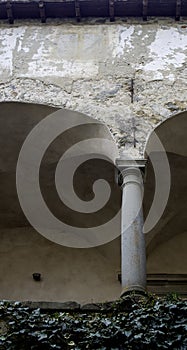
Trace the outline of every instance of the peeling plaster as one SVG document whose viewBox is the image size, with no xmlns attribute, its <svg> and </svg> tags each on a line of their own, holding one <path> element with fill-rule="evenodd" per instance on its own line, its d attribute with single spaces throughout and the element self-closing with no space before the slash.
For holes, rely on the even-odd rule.
<svg viewBox="0 0 187 350">
<path fill-rule="evenodd" d="M 156 72 L 159 70 L 170 70 L 170 65 L 172 65 L 176 68 L 181 67 L 184 62 L 186 58 L 187 42 L 187 35 L 179 32 L 177 28 L 169 28 L 165 29 L 159 29 L 157 30 L 155 39 L 148 48 L 149 52 L 148 59 L 151 59 L 151 61 L 145 64 L 139 66 L 146 72 L 152 71 Z"/>
<path fill-rule="evenodd" d="M 133 40 L 132 36 L 134 32 L 134 27 L 133 25 L 127 28 L 122 26 L 119 26 L 117 29 L 117 36 L 118 36 L 117 40 L 117 44 L 115 46 L 113 50 L 113 57 L 119 57 L 123 56 L 125 50 L 129 51 L 129 50 L 133 48 L 132 40 Z"/>
<path fill-rule="evenodd" d="M 2 75 L 12 75 L 13 73 L 14 64 L 13 59 L 14 50 L 16 49 L 17 40 L 21 39 L 24 33 L 24 29 L 22 27 L 18 28 L 3 28 L 0 37 L 0 70 L 2 73 Z"/>
<path fill-rule="evenodd" d="M 16 101 L 41 103 L 79 111 L 84 113 L 105 123 L 109 126 L 120 149 L 127 152 L 135 157 L 142 156 L 147 135 L 158 123 L 167 118 L 175 111 L 175 113 L 187 109 L 187 67 L 185 70 L 185 63 L 187 66 L 187 31 L 175 23 L 163 26 L 158 23 L 146 24 L 121 24 L 117 23 L 110 25 L 103 24 L 91 25 L 54 24 L 38 25 L 24 22 L 17 26 L 10 27 L 3 25 L 0 29 L 0 76 L 1 80 L 0 89 L 0 101 Z M 131 103 L 130 85 L 132 76 L 134 80 L 134 103 Z M 134 145 L 132 123 L 134 117 L 136 128 L 136 149 Z"/>
</svg>

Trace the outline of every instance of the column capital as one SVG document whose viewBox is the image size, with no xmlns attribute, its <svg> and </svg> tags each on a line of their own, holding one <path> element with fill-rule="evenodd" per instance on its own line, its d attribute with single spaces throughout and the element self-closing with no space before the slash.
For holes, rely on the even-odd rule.
<svg viewBox="0 0 187 350">
<path fill-rule="evenodd" d="M 138 160 L 129 159 L 117 158 L 116 160 L 116 164 L 118 171 L 117 178 L 117 182 L 121 185 L 132 181 L 136 182 L 140 184 L 142 183 L 143 176 L 145 172 L 145 167 L 147 160 L 145 159 L 136 159 Z"/>
<path fill-rule="evenodd" d="M 139 168 L 140 170 L 144 170 L 147 160 L 148 159 L 129 159 L 117 158 L 116 161 L 116 166 L 117 166 L 119 170 L 123 170 L 123 169 L 132 167 L 135 168 Z"/>
</svg>

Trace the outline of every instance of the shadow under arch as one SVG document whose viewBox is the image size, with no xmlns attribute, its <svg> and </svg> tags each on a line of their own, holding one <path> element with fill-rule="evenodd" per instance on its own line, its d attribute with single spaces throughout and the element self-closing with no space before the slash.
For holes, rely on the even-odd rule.
<svg viewBox="0 0 187 350">
<path fill-rule="evenodd" d="M 145 157 L 148 158 L 146 175 L 146 179 L 144 197 L 144 208 L 145 222 L 149 214 L 155 194 L 156 179 L 151 158 L 155 161 L 157 167 L 162 168 L 163 154 L 165 152 L 169 163 L 170 173 L 170 179 L 167 172 L 159 171 L 163 178 L 162 181 L 163 188 L 156 189 L 161 193 L 170 181 L 170 189 L 168 198 L 165 198 L 166 205 L 164 210 L 156 225 L 146 234 L 147 251 L 149 255 L 153 249 L 158 245 L 163 243 L 171 239 L 176 235 L 185 232 L 187 228 L 187 217 L 186 213 L 187 209 L 187 138 L 187 111 L 185 111 L 174 115 L 159 124 L 150 134 L 145 147 Z M 156 148 L 154 151 L 155 133 L 163 146 L 163 150 L 159 152 Z M 150 155 L 149 152 L 150 148 L 152 150 Z"/>
<path fill-rule="evenodd" d="M 83 227 L 90 227 L 100 225 L 111 219 L 120 209 L 120 190 L 113 180 L 115 176 L 114 172 L 115 168 L 114 164 L 115 160 L 118 155 L 118 151 L 108 127 L 102 123 L 81 113 L 63 109 L 38 104 L 15 102 L 4 102 L 0 104 L 0 128 L 1 132 L 0 143 L 1 152 L 0 163 L 0 191 L 1 195 L 0 200 L 0 228 L 7 227 L 19 227 L 28 226 L 29 224 L 20 207 L 16 190 L 15 175 L 18 158 L 21 148 L 27 137 L 36 125 L 50 115 L 60 110 L 60 116 L 64 124 L 74 116 L 77 123 L 74 127 L 65 127 L 65 132 L 61 135 L 51 142 L 44 155 L 42 160 L 40 172 L 40 184 L 42 193 L 51 210 L 61 219 L 72 225 Z M 100 176 L 108 181 L 112 189 L 112 199 L 108 204 L 107 210 L 100 212 L 100 215 L 84 214 L 78 213 L 78 209 L 74 216 L 73 210 L 68 210 L 66 205 L 60 210 L 60 200 L 57 194 L 55 196 L 54 174 L 57 164 L 62 154 L 68 150 L 77 143 L 85 140 L 93 140 L 89 150 L 90 154 L 97 154 L 98 150 L 97 142 L 101 141 L 98 157 L 101 155 L 105 157 L 105 165 L 103 159 L 95 159 L 93 162 L 89 161 L 81 166 L 76 170 L 74 184 L 75 191 L 81 199 L 89 202 L 95 195 L 92 189 L 93 182 Z M 75 151 L 70 151 L 68 156 L 69 158 L 76 157 Z M 106 140 L 110 142 L 108 147 Z M 118 228 L 118 236 L 121 230 Z M 41 143 L 43 142 L 41 133 Z M 85 154 L 88 150 L 89 149 L 85 149 Z M 78 124 L 81 119 L 81 125 Z"/>
<path fill-rule="evenodd" d="M 75 300 L 82 303 L 103 301 L 118 298 L 121 290 L 117 277 L 117 272 L 120 268 L 120 236 L 120 220 L 115 233 L 117 238 L 108 243 L 87 249 L 73 248 L 62 246 L 51 241 L 36 232 L 31 226 L 23 212 L 19 203 L 16 188 L 16 166 L 21 147 L 31 130 L 51 113 L 57 112 L 61 109 L 45 105 L 17 102 L 1 102 L 0 107 L 0 231 L 0 257 L 1 261 L 0 268 L 0 299 L 13 300 L 52 301 L 64 301 Z M 79 198 L 88 202 L 93 199 L 92 185 L 98 174 L 108 181 L 114 196 L 108 205 L 106 215 L 102 212 L 98 220 L 107 219 L 119 211 L 121 204 L 121 190 L 114 180 L 115 176 L 115 168 L 112 162 L 107 166 L 105 161 L 104 167 L 99 163 L 90 163 L 88 167 L 80 166 L 80 172 L 76 172 L 77 183 L 75 183 L 76 192 Z M 60 216 L 65 213 L 66 217 L 73 224 L 72 218 L 67 211 L 62 213 L 59 209 L 59 204 L 55 205 L 52 186 L 53 172 L 64 147 L 63 138 L 57 138 L 42 159 L 41 180 L 41 189 L 49 206 Z M 102 139 L 114 143 L 113 138 L 107 126 L 97 120 L 84 115 L 86 125 L 76 130 L 66 139 L 66 149 L 71 143 L 71 139 L 79 140 L 84 137 L 100 140 L 100 152 L 107 158 L 115 160 L 117 155 L 111 147 L 106 148 L 106 142 L 102 143 Z M 36 283 L 31 276 L 35 272 L 41 273 L 41 282 Z M 97 142 L 93 143 L 91 152 L 95 153 L 98 148 Z M 89 177 L 89 181 L 85 181 L 87 168 L 92 176 Z M 66 119 L 72 111 L 62 110 Z M 84 227 L 86 223 L 79 217 L 78 223 Z M 97 217 L 92 224 L 97 224 Z M 80 180 L 84 174 L 84 181 Z M 70 154 L 73 158 L 75 153 Z M 81 183 L 81 186 L 76 185 Z"/>
</svg>

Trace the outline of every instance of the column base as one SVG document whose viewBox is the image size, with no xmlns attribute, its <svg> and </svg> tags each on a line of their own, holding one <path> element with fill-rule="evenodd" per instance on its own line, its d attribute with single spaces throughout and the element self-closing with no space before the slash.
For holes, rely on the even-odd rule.
<svg viewBox="0 0 187 350">
<path fill-rule="evenodd" d="M 147 289 L 141 286 L 135 285 L 133 286 L 131 286 L 123 288 L 121 293 L 121 297 L 125 296 L 132 293 L 136 295 L 144 295 L 144 297 L 147 293 L 146 290 Z"/>
</svg>

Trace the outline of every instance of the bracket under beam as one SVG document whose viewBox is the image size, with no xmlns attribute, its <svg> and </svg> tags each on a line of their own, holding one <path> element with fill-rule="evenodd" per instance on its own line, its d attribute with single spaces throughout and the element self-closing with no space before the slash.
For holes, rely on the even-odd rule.
<svg viewBox="0 0 187 350">
<path fill-rule="evenodd" d="M 7 15 L 9 23 L 9 24 L 13 24 L 14 23 L 14 19 L 13 14 L 12 5 L 11 1 L 7 1 L 6 6 Z"/>
<path fill-rule="evenodd" d="M 46 23 L 46 16 L 45 5 L 43 1 L 39 1 L 39 9 L 41 21 L 42 23 Z"/>
<path fill-rule="evenodd" d="M 80 22 L 81 18 L 80 4 L 79 0 L 75 0 L 75 11 L 77 22 Z"/>
<path fill-rule="evenodd" d="M 114 8 L 114 0 L 109 0 L 109 10 L 110 22 L 114 22 L 115 20 L 115 18 L 114 11 L 115 13 Z"/>
<path fill-rule="evenodd" d="M 148 7 L 148 0 L 143 0 L 143 15 L 142 13 L 143 17 L 143 20 L 146 21 L 147 21 Z"/>
<path fill-rule="evenodd" d="M 179 21 L 180 20 L 181 12 L 181 0 L 176 0 L 176 16 L 175 17 L 176 21 Z"/>
</svg>

